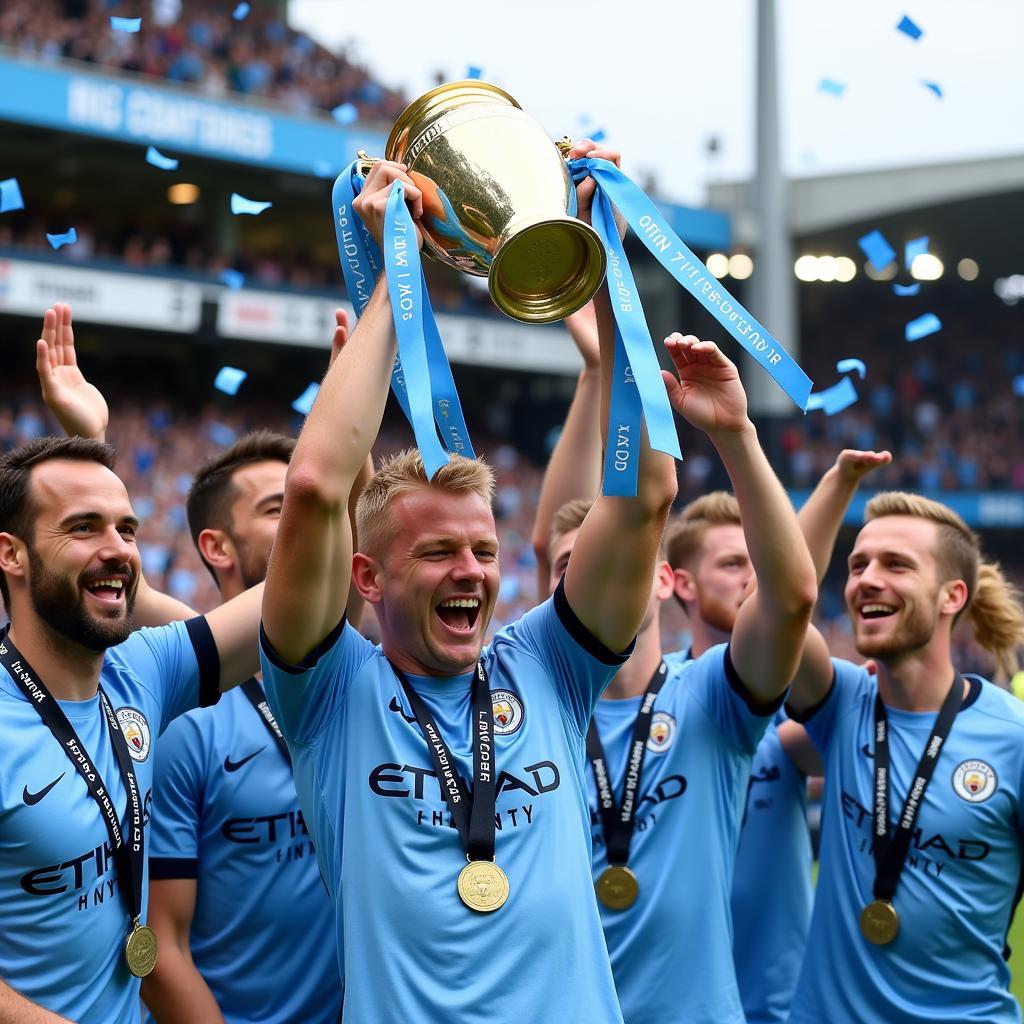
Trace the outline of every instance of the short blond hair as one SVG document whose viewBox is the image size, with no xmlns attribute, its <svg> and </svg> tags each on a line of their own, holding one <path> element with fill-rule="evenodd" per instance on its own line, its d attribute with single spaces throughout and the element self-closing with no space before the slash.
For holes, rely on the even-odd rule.
<svg viewBox="0 0 1024 1024">
<path fill-rule="evenodd" d="M 694 560 L 700 553 L 706 534 L 710 528 L 723 525 L 742 525 L 738 501 L 733 494 L 725 491 L 714 491 L 700 497 L 689 503 L 670 524 L 665 537 L 666 557 L 673 570 L 681 568 L 690 568 Z"/>
<path fill-rule="evenodd" d="M 471 459 L 455 454 L 440 468 L 432 479 L 428 478 L 419 449 L 409 448 L 385 458 L 367 483 L 357 500 L 355 516 L 358 550 L 375 556 L 384 547 L 386 538 L 393 533 L 390 511 L 391 503 L 402 494 L 417 489 L 435 489 L 447 492 L 473 492 L 482 497 L 490 509 L 493 504 L 495 487 L 494 474 L 490 467 L 480 459 Z"/>
<path fill-rule="evenodd" d="M 954 620 L 965 614 L 978 644 L 995 658 L 998 678 L 1009 679 L 1019 668 L 1018 649 L 1024 641 L 1024 611 L 1019 590 L 1006 578 L 998 564 L 983 560 L 980 539 L 957 513 L 944 504 L 915 494 L 894 491 L 878 493 L 868 502 L 865 512 L 865 522 L 889 516 L 906 516 L 927 520 L 937 525 L 937 545 L 935 551 L 940 581 L 961 580 L 967 585 L 968 597 L 964 607 Z"/>
<path fill-rule="evenodd" d="M 593 505 L 593 501 L 576 497 L 565 503 L 557 510 L 553 518 L 549 535 L 549 544 L 548 548 L 549 560 L 554 561 L 554 550 L 561 538 L 574 530 L 579 529 Z"/>
</svg>

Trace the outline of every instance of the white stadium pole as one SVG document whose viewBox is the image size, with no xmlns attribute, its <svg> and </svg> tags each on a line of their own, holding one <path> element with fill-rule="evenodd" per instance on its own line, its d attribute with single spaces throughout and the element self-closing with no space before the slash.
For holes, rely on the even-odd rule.
<svg viewBox="0 0 1024 1024">
<path fill-rule="evenodd" d="M 796 290 L 790 233 L 789 187 L 782 170 L 776 0 L 754 0 L 757 16 L 756 93 L 756 171 L 750 195 L 757 229 L 753 273 L 750 279 L 749 309 L 796 360 L 800 357 Z M 752 414 L 774 416 L 793 413 L 794 408 L 791 401 L 771 378 L 749 357 L 743 359 L 743 376 Z"/>
</svg>

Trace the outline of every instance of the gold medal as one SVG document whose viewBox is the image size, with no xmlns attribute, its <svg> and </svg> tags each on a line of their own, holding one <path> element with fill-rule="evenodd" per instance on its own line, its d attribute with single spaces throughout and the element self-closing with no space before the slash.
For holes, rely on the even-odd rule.
<svg viewBox="0 0 1024 1024">
<path fill-rule="evenodd" d="M 142 978 L 148 975 L 155 967 L 157 960 L 157 941 L 155 933 L 149 927 L 140 925 L 136 918 L 132 930 L 127 937 L 124 948 L 124 956 L 129 970 L 135 977 Z"/>
<path fill-rule="evenodd" d="M 867 940 L 876 945 L 887 945 L 895 939 L 900 929 L 900 920 L 896 910 L 891 902 L 876 899 L 867 905 L 862 912 L 859 923 L 862 933 Z"/>
<path fill-rule="evenodd" d="M 596 890 L 598 898 L 603 905 L 612 910 L 624 910 L 633 905 L 639 894 L 638 880 L 633 872 L 626 866 L 614 865 L 605 869 L 596 881 Z"/>
<path fill-rule="evenodd" d="M 509 882 L 503 870 L 491 861 L 471 861 L 461 870 L 457 884 L 459 896 L 466 906 L 475 911 L 486 913 L 494 911 L 503 906 L 509 896 Z"/>
</svg>

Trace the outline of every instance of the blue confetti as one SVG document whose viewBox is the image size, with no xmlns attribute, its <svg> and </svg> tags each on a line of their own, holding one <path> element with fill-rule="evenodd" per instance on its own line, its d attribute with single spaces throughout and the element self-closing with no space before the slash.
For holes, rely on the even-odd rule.
<svg viewBox="0 0 1024 1024">
<path fill-rule="evenodd" d="M 599 129 L 590 134 L 590 140 L 596 143 L 603 141 L 607 137 L 604 129 Z"/>
<path fill-rule="evenodd" d="M 249 3 L 245 2 L 240 2 L 235 8 L 232 13 L 232 18 L 237 21 L 245 19 L 250 12 L 251 8 Z"/>
<path fill-rule="evenodd" d="M 905 266 L 909 269 L 912 265 L 915 258 L 928 252 L 929 236 L 922 236 L 906 243 L 905 248 Z"/>
<path fill-rule="evenodd" d="M 255 201 L 247 198 L 237 193 L 232 193 L 230 203 L 231 213 L 235 215 L 258 215 L 272 207 L 273 203 L 269 201 Z"/>
<path fill-rule="evenodd" d="M 909 16 L 905 15 L 896 27 L 898 31 L 902 32 L 914 41 L 918 40 L 923 34 L 922 30 Z"/>
<path fill-rule="evenodd" d="M 12 212 L 17 210 L 24 209 L 24 203 L 18 180 L 13 178 L 0 181 L 0 213 Z"/>
<path fill-rule="evenodd" d="M 358 119 L 358 110 L 356 106 L 350 102 L 346 102 L 334 108 L 331 113 L 334 120 L 339 124 L 346 125 L 355 123 Z"/>
<path fill-rule="evenodd" d="M 902 285 L 897 283 L 893 283 L 893 291 L 898 296 L 914 296 L 920 293 L 921 287 L 921 283 L 915 283 L 908 285 Z"/>
<path fill-rule="evenodd" d="M 47 233 L 46 237 L 49 243 L 54 250 L 59 250 L 62 246 L 73 244 L 77 241 L 77 234 L 76 229 L 72 227 L 66 233 Z"/>
<path fill-rule="evenodd" d="M 879 230 L 875 230 L 858 239 L 858 244 L 862 251 L 876 271 L 881 272 L 896 259 L 896 252 L 888 242 Z"/>
<path fill-rule="evenodd" d="M 311 409 L 319 391 L 320 385 L 314 382 L 309 384 L 305 390 L 291 405 L 292 409 L 303 416 L 308 415 Z"/>
<path fill-rule="evenodd" d="M 840 382 L 825 390 L 809 395 L 805 407 L 805 411 L 821 410 L 830 416 L 835 414 L 855 403 L 858 399 L 858 395 L 853 383 L 849 377 L 844 377 Z"/>
<path fill-rule="evenodd" d="M 836 367 L 837 371 L 841 373 L 858 372 L 862 381 L 866 375 L 866 366 L 862 360 L 855 358 L 848 358 L 839 361 Z"/>
<path fill-rule="evenodd" d="M 921 84 L 934 93 L 936 97 L 942 99 L 944 94 L 941 87 L 936 83 L 922 80 Z"/>
<path fill-rule="evenodd" d="M 1019 375 L 1013 379 L 1013 388 L 1014 394 L 1018 397 L 1024 397 L 1024 375 Z"/>
<path fill-rule="evenodd" d="M 834 96 L 838 98 L 843 96 L 846 89 L 846 85 L 837 81 L 826 78 L 823 78 L 820 82 L 818 87 L 820 91 L 826 94 Z"/>
<path fill-rule="evenodd" d="M 332 178 L 336 176 L 337 170 L 334 164 L 327 160 L 319 159 L 313 162 L 312 169 L 314 174 L 320 178 Z"/>
<path fill-rule="evenodd" d="M 229 395 L 235 395 L 248 375 L 247 371 L 226 365 L 219 370 L 215 378 L 214 387 L 218 390 Z"/>
<path fill-rule="evenodd" d="M 142 21 L 141 17 L 137 18 L 131 18 L 112 16 L 110 18 L 110 25 L 113 30 L 129 33 L 136 33 L 140 31 Z"/>
<path fill-rule="evenodd" d="M 480 80 L 482 76 L 482 68 L 477 66 L 470 65 L 467 69 L 466 78 L 470 80 Z"/>
<path fill-rule="evenodd" d="M 218 277 L 220 281 L 230 289 L 235 290 L 239 289 L 244 285 L 245 277 L 241 272 L 230 268 L 221 271 Z"/>
<path fill-rule="evenodd" d="M 905 338 L 907 342 L 914 342 L 941 330 L 942 324 L 938 317 L 932 313 L 927 313 L 907 323 L 905 327 Z"/>
<path fill-rule="evenodd" d="M 176 170 L 179 165 L 179 160 L 174 158 L 168 157 L 161 153 L 154 146 L 149 146 L 146 153 L 146 162 L 162 170 Z"/>
</svg>

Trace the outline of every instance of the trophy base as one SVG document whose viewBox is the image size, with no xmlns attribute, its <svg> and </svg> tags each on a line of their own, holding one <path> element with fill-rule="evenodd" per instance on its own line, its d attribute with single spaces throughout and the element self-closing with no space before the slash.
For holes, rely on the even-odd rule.
<svg viewBox="0 0 1024 1024">
<path fill-rule="evenodd" d="M 508 238 L 499 246 L 488 275 L 490 294 L 497 307 L 509 317 L 524 323 L 548 323 L 562 319 L 584 306 L 595 294 L 605 277 L 606 259 L 604 249 L 598 235 L 590 226 L 571 217 L 544 220 L 512 229 Z"/>
</svg>

